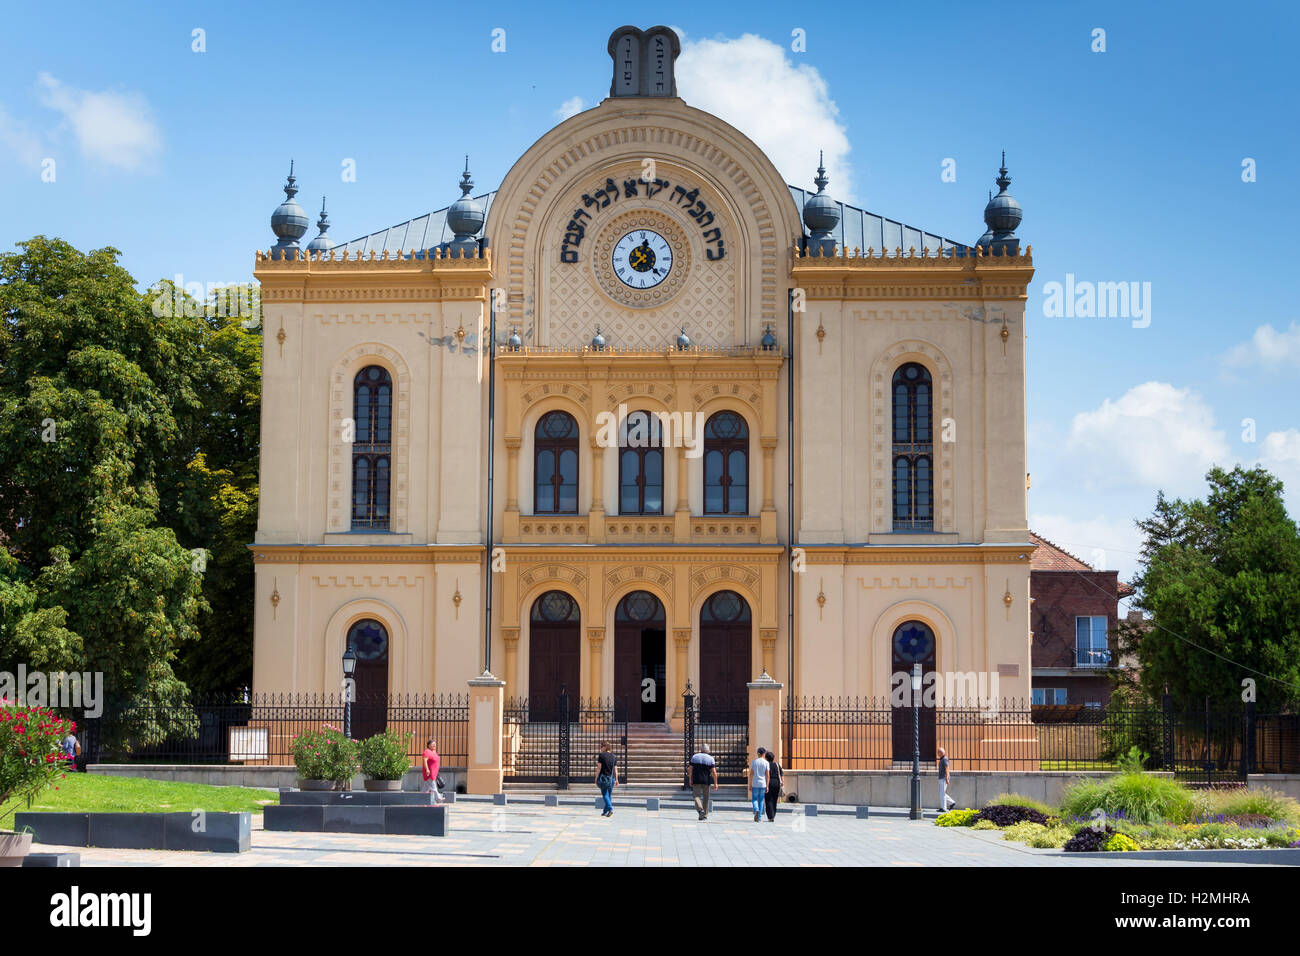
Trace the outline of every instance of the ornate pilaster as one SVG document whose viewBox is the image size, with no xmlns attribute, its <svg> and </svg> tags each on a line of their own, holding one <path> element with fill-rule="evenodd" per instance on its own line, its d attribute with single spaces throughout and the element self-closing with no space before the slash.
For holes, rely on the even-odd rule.
<svg viewBox="0 0 1300 956">
<path fill-rule="evenodd" d="M 685 692 L 688 676 L 689 654 L 692 632 L 690 627 L 672 629 L 676 655 L 675 667 L 677 684 L 672 714 L 673 718 L 682 718 L 682 696 Z"/>
<path fill-rule="evenodd" d="M 774 670 L 775 651 L 778 634 L 778 628 L 760 628 L 760 634 L 762 661 L 762 671 L 770 675 Z"/>
<path fill-rule="evenodd" d="M 589 627 L 587 631 L 589 648 L 589 699 L 598 700 L 602 697 L 603 681 L 602 655 L 605 632 L 605 627 Z"/>
<path fill-rule="evenodd" d="M 501 630 L 505 651 L 505 699 L 524 696 L 519 693 L 517 677 L 518 646 L 520 637 L 520 627 L 502 627 Z"/>
</svg>

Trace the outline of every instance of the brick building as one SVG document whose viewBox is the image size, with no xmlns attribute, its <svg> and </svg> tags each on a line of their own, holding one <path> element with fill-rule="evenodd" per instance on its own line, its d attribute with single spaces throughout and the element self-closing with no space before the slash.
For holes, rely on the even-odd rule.
<svg viewBox="0 0 1300 956">
<path fill-rule="evenodd" d="M 1034 704 L 1104 706 L 1110 696 L 1115 671 L 1123 666 L 1118 656 L 1115 631 L 1118 621 L 1118 600 L 1133 593 L 1132 587 L 1118 580 L 1116 571 L 1098 570 L 1031 531 L 1036 549 L 1031 560 L 1030 588 L 1031 600 L 1031 665 L 1032 699 Z"/>
</svg>

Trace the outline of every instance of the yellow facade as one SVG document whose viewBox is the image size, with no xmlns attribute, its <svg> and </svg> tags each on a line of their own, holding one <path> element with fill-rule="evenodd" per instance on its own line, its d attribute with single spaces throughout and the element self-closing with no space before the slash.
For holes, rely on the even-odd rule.
<svg viewBox="0 0 1300 956">
<path fill-rule="evenodd" d="M 548 132 L 513 165 L 491 203 L 480 255 L 259 257 L 265 336 L 261 503 L 256 543 L 255 691 L 337 693 L 347 630 L 359 620 L 378 620 L 388 632 L 388 691 L 459 693 L 489 665 L 510 699 L 530 694 L 530 610 L 539 595 L 558 589 L 576 600 L 581 620 L 580 695 L 603 698 L 615 694 L 615 608 L 630 591 L 649 591 L 665 608 L 666 720 L 678 715 L 686 681 L 701 685 L 700 608 L 723 589 L 742 595 L 751 613 L 751 678 L 766 670 L 796 696 L 887 695 L 892 673 L 890 637 L 903 621 L 923 621 L 935 634 L 937 668 L 996 673 L 1001 697 L 1029 696 L 1029 541 L 1025 504 L 1024 300 L 1033 269 L 1030 255 L 940 257 L 932 250 L 840 250 L 832 257 L 803 255 L 801 211 L 768 158 L 742 133 L 676 97 L 611 97 Z M 600 422 L 620 407 L 669 414 L 733 412 L 748 426 L 748 511 L 737 516 L 705 513 L 703 458 L 665 448 L 662 515 L 619 514 L 618 449 L 598 442 Z M 900 533 L 891 526 L 890 376 L 908 361 L 925 366 L 934 384 L 934 418 L 953 432 L 935 446 L 933 531 Z M 356 373 L 370 365 L 387 369 L 392 381 L 391 523 L 383 533 L 352 529 L 348 520 L 353 481 L 346 430 Z M 534 436 L 541 416 L 558 409 L 571 415 L 579 428 L 576 513 L 537 514 Z M 674 247 L 672 278 L 649 292 L 620 287 L 608 264 L 617 239 L 638 228 L 654 231 Z M 488 542 L 488 365 L 481 348 L 494 310 L 497 335 L 491 530 Z M 486 567 L 493 595 L 490 663 L 483 645 Z M 585 202 L 608 182 L 618 197 Z M 793 558 L 794 634 L 787 597 Z M 684 326 L 692 345 L 681 351 L 673 343 Z M 576 247 L 575 210 L 587 210 Z M 597 325 L 610 344 L 591 348 Z M 787 510 L 793 457 L 794 515 Z M 777 348 L 759 346 L 770 327 Z M 790 302 L 795 340 L 786 341 Z M 668 184 L 646 196 L 646 181 Z"/>
</svg>

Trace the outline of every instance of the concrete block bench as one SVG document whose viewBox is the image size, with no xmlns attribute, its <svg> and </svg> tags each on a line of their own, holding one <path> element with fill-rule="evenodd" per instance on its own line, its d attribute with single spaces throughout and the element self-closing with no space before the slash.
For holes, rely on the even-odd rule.
<svg viewBox="0 0 1300 956">
<path fill-rule="evenodd" d="M 402 791 L 306 791 L 283 789 L 279 791 L 280 806 L 434 806 L 433 795 L 429 793 Z"/>
<path fill-rule="evenodd" d="M 24 812 L 15 814 L 15 830 L 31 829 L 34 843 L 58 845 L 130 849 L 189 850 L 216 852 L 243 852 L 249 850 L 251 839 L 251 814 L 247 812 L 161 813 L 97 813 Z"/>
<path fill-rule="evenodd" d="M 278 806 L 270 805 L 263 809 L 263 826 L 266 831 L 362 833 L 395 835 L 446 836 L 449 822 L 448 809 L 445 805 L 418 804 L 384 801 L 283 802 Z M 369 797 L 390 796 L 395 794 L 368 794 Z M 307 794 L 312 797 L 326 794 Z"/>
</svg>

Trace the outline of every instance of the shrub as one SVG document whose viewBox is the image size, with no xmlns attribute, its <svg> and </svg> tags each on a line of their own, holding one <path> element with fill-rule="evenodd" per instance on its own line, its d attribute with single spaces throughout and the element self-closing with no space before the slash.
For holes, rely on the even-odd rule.
<svg viewBox="0 0 1300 956">
<path fill-rule="evenodd" d="M 1269 788 L 1222 790 L 1209 794 L 1210 812 L 1233 817 L 1256 815 L 1265 817 L 1272 821 L 1300 824 L 1300 803 L 1293 798 Z"/>
<path fill-rule="evenodd" d="M 1123 852 L 1134 851 L 1140 849 L 1139 843 L 1131 837 L 1121 833 L 1115 833 L 1103 844 L 1102 849 L 1108 852 Z"/>
<path fill-rule="evenodd" d="M 46 708 L 9 705 L 0 697 L 0 806 L 14 798 L 34 795 L 44 789 L 65 773 L 67 761 L 60 748 L 61 741 L 75 730 L 75 723 L 64 720 Z M 10 812 L 20 805 L 16 800 Z"/>
<path fill-rule="evenodd" d="M 1042 824 L 1026 820 L 1007 827 L 1003 830 L 1003 839 L 1016 842 L 1028 842 L 1033 836 L 1046 831 L 1047 827 Z"/>
<path fill-rule="evenodd" d="M 297 735 L 292 742 L 291 749 L 295 767 L 300 778 L 311 780 L 327 780 L 342 783 L 350 781 L 359 769 L 357 754 L 357 742 L 346 737 L 335 727 L 325 724 L 325 729 Z"/>
<path fill-rule="evenodd" d="M 386 730 L 361 742 L 358 749 L 359 763 L 362 774 L 376 780 L 400 780 L 412 765 L 408 752 L 408 742 L 412 734 L 403 735 L 393 730 Z"/>
<path fill-rule="evenodd" d="M 1125 773 L 1106 780 L 1083 781 L 1067 789 L 1062 800 L 1062 814 L 1089 821 L 1098 808 L 1110 816 L 1124 817 L 1141 823 L 1182 822 L 1194 819 L 1206 807 L 1206 798 L 1187 789 L 1173 779 L 1137 773 Z"/>
<path fill-rule="evenodd" d="M 1002 828 L 1027 821 L 1045 825 L 1047 821 L 1047 815 L 1033 808 L 1016 805 L 989 805 L 979 812 L 979 819 L 991 822 L 997 827 Z"/>
<path fill-rule="evenodd" d="M 1050 817 L 1054 812 L 1052 808 L 1041 802 L 1019 794 L 1011 793 L 1003 793 L 989 801 L 986 806 L 1017 806 L 1032 809 Z"/>
<path fill-rule="evenodd" d="M 1063 850 L 1067 852 L 1095 852 L 1100 850 L 1114 833 L 1110 828 L 1097 829 L 1086 827 L 1081 829 L 1063 845 Z"/>
<path fill-rule="evenodd" d="M 997 825 L 991 821 L 986 819 L 977 819 L 972 825 L 972 829 L 977 830 L 995 830 L 999 829 Z"/>
<path fill-rule="evenodd" d="M 936 825 L 946 827 L 962 827 L 971 826 L 978 816 L 978 811 L 971 809 L 956 809 L 940 814 L 936 819 Z"/>
<path fill-rule="evenodd" d="M 1068 827 L 1058 825 L 1046 828 L 1031 835 L 1027 842 L 1028 846 L 1036 848 L 1062 848 L 1073 835 Z"/>
</svg>

